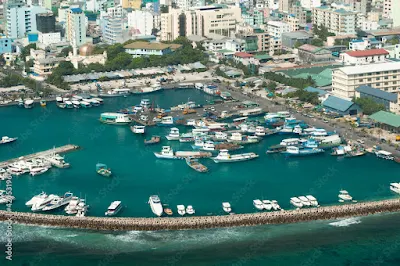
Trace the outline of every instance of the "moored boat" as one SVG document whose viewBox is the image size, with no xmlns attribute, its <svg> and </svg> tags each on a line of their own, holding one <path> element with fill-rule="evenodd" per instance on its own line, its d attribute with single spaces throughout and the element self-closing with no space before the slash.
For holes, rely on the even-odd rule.
<svg viewBox="0 0 400 266">
<path fill-rule="evenodd" d="M 223 210 L 227 213 L 228 213 L 228 214 L 232 211 L 231 206 L 229 202 L 223 202 L 222 205 Z"/>
<path fill-rule="evenodd" d="M 120 201 L 113 201 L 110 205 L 105 213 L 105 216 L 114 216 L 119 213 L 122 208 L 122 202 Z"/>
<path fill-rule="evenodd" d="M 303 207 L 303 203 L 302 202 L 299 198 L 295 197 L 293 197 L 290 199 L 290 203 L 294 206 L 298 208 L 302 208 Z"/>
<path fill-rule="evenodd" d="M 187 159 L 186 157 L 186 162 L 189 167 L 198 172 L 199 172 L 203 173 L 208 171 L 208 168 L 202 164 L 197 161 L 199 160 L 192 158 L 188 157 Z"/>
<path fill-rule="evenodd" d="M 390 190 L 398 194 L 400 194 L 400 183 L 391 183 L 390 186 Z"/>
<path fill-rule="evenodd" d="M 281 152 L 287 156 L 306 156 L 313 155 L 321 153 L 325 152 L 324 151 L 323 149 L 315 148 L 307 148 L 292 146 L 288 146 L 287 148 L 286 146 L 286 151 Z"/>
<path fill-rule="evenodd" d="M 261 200 L 257 199 L 255 199 L 254 201 L 253 199 L 253 204 L 255 208 L 259 210 L 263 210 L 264 209 L 264 205 Z"/>
<path fill-rule="evenodd" d="M 101 163 L 97 163 L 96 166 L 96 172 L 100 175 L 107 177 L 110 177 L 112 174 L 111 170 L 108 168 L 106 164 Z"/>
<path fill-rule="evenodd" d="M 139 125 L 133 125 L 135 126 L 131 126 L 130 128 L 133 133 L 138 134 L 145 134 L 145 126 Z"/>
<path fill-rule="evenodd" d="M 377 151 L 376 150 L 375 155 L 379 158 L 380 158 L 388 160 L 394 160 L 394 158 L 393 154 L 387 151 L 381 150 Z"/>
<path fill-rule="evenodd" d="M 70 192 L 66 192 L 63 197 L 58 197 L 54 199 L 41 209 L 43 210 L 41 211 L 49 211 L 55 209 L 56 209 L 67 204 L 72 200 L 73 196 L 74 195 Z"/>
<path fill-rule="evenodd" d="M 175 140 L 179 140 L 180 138 L 180 136 L 179 129 L 174 127 L 170 129 L 170 133 L 166 136 L 166 139 L 170 141 Z"/>
<path fill-rule="evenodd" d="M 125 114 L 115 113 L 102 113 L 100 117 L 100 122 L 108 124 L 119 125 L 125 125 L 131 123 L 131 120 L 129 116 Z"/>
<path fill-rule="evenodd" d="M 162 203 L 161 202 L 159 196 L 155 195 L 153 195 L 149 197 L 149 203 L 152 211 L 156 216 L 160 217 L 162 215 L 163 211 Z"/>
<path fill-rule="evenodd" d="M 212 158 L 216 163 L 225 162 L 234 162 L 245 161 L 257 158 L 258 156 L 257 154 L 250 152 L 252 153 L 246 153 L 240 154 L 230 155 L 228 150 L 221 150 L 219 154 L 216 157 Z"/>
<path fill-rule="evenodd" d="M 47 104 L 45 100 L 40 100 L 40 103 L 41 107 L 45 107 Z"/>
<path fill-rule="evenodd" d="M 353 199 L 348 192 L 349 191 L 343 190 L 342 189 L 339 193 L 338 198 L 339 198 L 339 202 L 350 201 L 354 200 Z"/>
<path fill-rule="evenodd" d="M 11 143 L 17 140 L 19 138 L 15 137 L 17 138 L 11 138 L 7 136 L 3 136 L 0 141 L 0 144 L 4 144 Z"/>
<path fill-rule="evenodd" d="M 41 192 L 40 194 L 33 196 L 30 200 L 25 203 L 26 206 L 30 207 L 37 203 L 38 202 L 48 197 L 48 196 L 45 192 Z"/>
<path fill-rule="evenodd" d="M 177 211 L 179 215 L 184 216 L 186 214 L 186 210 L 184 205 L 177 205 Z"/>
<path fill-rule="evenodd" d="M 28 99 L 24 101 L 24 107 L 28 109 L 29 109 L 33 107 L 34 101 L 30 99 Z"/>
<path fill-rule="evenodd" d="M 196 214 L 195 213 L 195 211 L 192 205 L 188 205 L 186 208 L 186 213 L 190 215 Z"/>
<path fill-rule="evenodd" d="M 161 139 L 160 136 L 152 136 L 151 138 L 147 140 L 147 139 L 144 140 L 144 144 L 147 145 L 159 143 Z"/>
</svg>

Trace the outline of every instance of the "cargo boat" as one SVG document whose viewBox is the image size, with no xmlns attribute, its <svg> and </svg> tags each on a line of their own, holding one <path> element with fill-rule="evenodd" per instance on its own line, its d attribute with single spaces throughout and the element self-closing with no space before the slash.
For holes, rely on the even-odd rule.
<svg viewBox="0 0 400 266">
<path fill-rule="evenodd" d="M 170 146 L 163 146 L 161 151 L 159 152 L 154 152 L 154 154 L 157 158 L 164 159 L 184 159 L 189 157 L 196 158 L 208 158 L 212 156 L 213 155 L 209 152 L 191 151 L 180 151 L 174 152 L 173 149 L 172 150 Z"/>
<path fill-rule="evenodd" d="M 189 167 L 198 172 L 199 172 L 203 173 L 208 171 L 208 168 L 202 164 L 197 161 L 199 160 L 192 158 L 188 157 L 187 159 L 186 157 L 186 163 Z"/>
</svg>

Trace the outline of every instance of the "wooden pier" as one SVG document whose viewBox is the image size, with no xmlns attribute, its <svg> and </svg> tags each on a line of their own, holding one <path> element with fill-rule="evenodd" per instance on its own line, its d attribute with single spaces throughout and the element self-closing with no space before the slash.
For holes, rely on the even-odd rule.
<svg viewBox="0 0 400 266">
<path fill-rule="evenodd" d="M 51 149 L 48 150 L 35 153 L 20 157 L 1 162 L 0 163 L 0 168 L 3 168 L 10 164 L 22 160 L 20 159 L 27 160 L 28 160 L 40 157 L 44 157 L 50 155 L 54 153 L 60 154 L 69 152 L 75 150 L 79 149 L 80 147 L 76 145 L 69 144 L 59 147 L 55 147 Z"/>
<path fill-rule="evenodd" d="M 12 220 L 13 222 L 31 225 L 50 226 L 74 228 L 100 230 L 112 230 L 116 231 L 139 230 L 143 231 L 166 230 L 176 230 L 199 229 L 242 226 L 251 226 L 271 224 L 282 224 L 302 222 L 317 220 L 328 220 L 339 219 L 357 216 L 365 216 L 379 213 L 396 212 L 400 211 L 400 199 L 387 200 L 349 204 L 286 211 L 266 212 L 260 212 L 256 213 L 214 216 L 169 217 L 157 218 L 117 218 L 95 217 L 83 217 L 52 215 L 32 213 L 0 211 L 0 221 Z"/>
</svg>

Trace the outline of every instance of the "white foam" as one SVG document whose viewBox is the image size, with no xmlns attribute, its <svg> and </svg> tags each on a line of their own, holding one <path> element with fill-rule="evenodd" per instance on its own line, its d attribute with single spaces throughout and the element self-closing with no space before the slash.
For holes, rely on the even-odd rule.
<svg viewBox="0 0 400 266">
<path fill-rule="evenodd" d="M 361 221 L 359 218 L 350 218 L 346 219 L 330 223 L 329 224 L 329 225 L 337 227 L 346 227 L 354 224 L 358 224 L 362 222 Z"/>
</svg>

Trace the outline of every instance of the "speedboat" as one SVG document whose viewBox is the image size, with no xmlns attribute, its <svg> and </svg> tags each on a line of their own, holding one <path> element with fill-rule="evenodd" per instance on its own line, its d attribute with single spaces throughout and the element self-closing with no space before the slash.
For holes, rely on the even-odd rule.
<svg viewBox="0 0 400 266">
<path fill-rule="evenodd" d="M 259 210 L 263 210 L 264 209 L 264 205 L 262 201 L 258 199 L 254 199 L 256 200 L 253 200 L 253 204 L 255 208 Z"/>
<path fill-rule="evenodd" d="M 29 109 L 33 107 L 34 101 L 31 99 L 27 99 L 26 101 L 25 99 L 24 106 L 25 108 Z"/>
<path fill-rule="evenodd" d="M 97 163 L 96 166 L 96 172 L 100 175 L 107 177 L 110 177 L 112 174 L 111 170 L 108 168 L 106 164 L 101 163 Z"/>
<path fill-rule="evenodd" d="M 225 150 L 220 150 L 220 153 L 215 157 L 211 159 L 213 159 L 215 163 L 226 162 L 234 162 L 245 161 L 257 158 L 258 156 L 257 154 L 250 152 L 252 153 L 247 153 L 231 155 L 229 154 L 228 150 L 224 149 Z"/>
<path fill-rule="evenodd" d="M 319 205 L 317 200 L 314 196 L 310 195 L 309 195 L 304 196 L 308 199 L 311 205 L 311 206 L 318 207 Z"/>
<path fill-rule="evenodd" d="M 269 200 L 262 200 L 263 206 L 264 209 L 268 210 L 268 211 L 272 209 L 272 202 Z"/>
<path fill-rule="evenodd" d="M 231 206 L 229 202 L 223 202 L 222 205 L 223 209 L 226 213 L 230 213 L 232 209 L 231 210 Z"/>
<path fill-rule="evenodd" d="M 47 167 L 34 167 L 36 168 L 32 168 L 30 171 L 30 175 L 33 176 L 40 175 L 48 171 L 50 169 Z"/>
<path fill-rule="evenodd" d="M 41 199 L 39 199 L 32 205 L 31 209 L 33 212 L 42 210 L 46 205 L 52 201 L 57 198 L 61 198 L 59 196 L 52 194 L 51 194 L 47 197 L 45 197 Z"/>
<path fill-rule="evenodd" d="M 170 131 L 170 133 L 166 136 L 167 140 L 171 141 L 172 140 L 178 140 L 180 139 L 180 135 L 179 130 L 178 128 L 171 128 Z"/>
<path fill-rule="evenodd" d="M 156 216 L 160 217 L 162 215 L 163 211 L 162 203 L 161 203 L 160 199 L 157 195 L 153 195 L 149 197 L 149 203 L 152 211 Z"/>
<path fill-rule="evenodd" d="M 136 134 L 145 134 L 145 126 L 139 125 L 135 125 L 130 127 L 132 132 Z"/>
<path fill-rule="evenodd" d="M 44 192 L 39 193 L 41 194 L 36 195 L 30 199 L 30 200 L 25 203 L 26 206 L 30 207 L 37 203 L 38 202 L 39 202 L 47 198 L 49 196 Z"/>
<path fill-rule="evenodd" d="M 302 208 L 303 207 L 303 203 L 302 202 L 299 198 L 295 197 L 293 197 L 290 199 L 290 203 L 294 206 L 298 208 Z"/>
<path fill-rule="evenodd" d="M 113 216 L 117 214 L 122 208 L 121 201 L 113 201 L 109 206 L 106 212 L 105 211 L 105 216 Z"/>
<path fill-rule="evenodd" d="M 349 195 L 348 191 L 344 190 L 341 190 L 339 193 L 338 197 L 340 202 L 348 201 L 352 201 L 353 200 L 352 196 Z"/>
<path fill-rule="evenodd" d="M 80 203 L 80 199 L 78 197 L 74 196 L 69 203 L 65 208 L 66 209 L 64 209 L 67 214 L 76 214 L 78 210 L 77 209 L 78 204 Z"/>
<path fill-rule="evenodd" d="M 271 201 L 272 209 L 276 210 L 280 210 L 281 208 L 277 201 L 275 200 L 273 200 Z"/>
<path fill-rule="evenodd" d="M 59 197 L 54 199 L 45 206 L 43 207 L 42 211 L 47 211 L 51 210 L 56 209 L 67 204 L 72 200 L 73 196 L 74 195 L 70 192 L 66 192 L 63 197 Z"/>
<path fill-rule="evenodd" d="M 195 212 L 195 210 L 194 210 L 192 205 L 188 205 L 186 208 L 186 213 L 190 215 L 194 214 Z"/>
<path fill-rule="evenodd" d="M 390 190 L 398 194 L 400 194 L 400 183 L 391 183 L 390 186 Z"/>
<path fill-rule="evenodd" d="M 177 211 L 179 215 L 184 216 L 186 214 L 185 207 L 184 205 L 177 205 Z"/>
<path fill-rule="evenodd" d="M 19 138 L 11 138 L 7 136 L 3 136 L 0 141 L 0 144 L 5 144 L 13 142 L 17 140 Z"/>
</svg>

